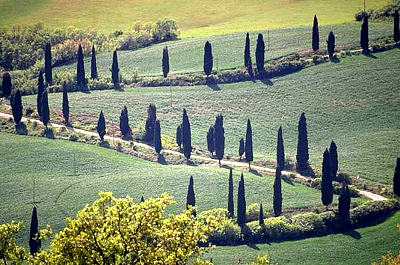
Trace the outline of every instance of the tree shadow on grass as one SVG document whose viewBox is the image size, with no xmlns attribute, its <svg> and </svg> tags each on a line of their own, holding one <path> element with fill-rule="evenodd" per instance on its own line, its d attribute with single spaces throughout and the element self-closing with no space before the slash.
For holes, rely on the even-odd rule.
<svg viewBox="0 0 400 265">
<path fill-rule="evenodd" d="M 252 168 L 248 171 L 251 173 L 258 176 L 262 176 L 258 171 Z"/>
<path fill-rule="evenodd" d="M 189 159 L 189 160 L 186 161 L 186 165 L 191 166 L 197 167 L 198 165 L 193 161 Z"/>
<path fill-rule="evenodd" d="M 159 154 L 157 159 L 158 163 L 162 164 L 163 165 L 168 165 L 168 164 L 165 159 L 163 155 L 161 154 Z"/>
<path fill-rule="evenodd" d="M 365 52 L 367 53 L 363 52 L 362 54 L 367 57 L 374 59 L 377 59 L 377 57 L 369 51 L 370 52 Z"/>
<path fill-rule="evenodd" d="M 346 231 L 341 234 L 346 235 L 353 237 L 351 238 L 353 238 L 357 240 L 360 240 L 362 237 L 360 233 L 358 231 L 354 230 L 349 230 L 351 231 Z"/>
<path fill-rule="evenodd" d="M 273 86 L 275 84 L 269 79 L 260 79 L 260 81 L 264 84 L 269 86 Z"/>
<path fill-rule="evenodd" d="M 252 243 L 249 243 L 246 245 L 252 249 L 259 251 L 260 251 L 260 249 L 256 244 Z"/>
<path fill-rule="evenodd" d="M 110 143 L 107 141 L 103 140 L 100 144 L 100 146 L 106 148 L 110 148 Z"/>
<path fill-rule="evenodd" d="M 340 63 L 340 59 L 336 58 L 338 57 L 333 57 L 332 59 L 331 57 L 331 62 L 337 64 L 335 63 Z"/>
<path fill-rule="evenodd" d="M 220 91 L 221 89 L 218 85 L 216 81 L 213 77 L 207 77 L 206 81 L 206 85 L 215 91 Z"/>
<path fill-rule="evenodd" d="M 232 169 L 232 167 L 227 165 L 220 165 L 220 168 L 228 169 Z"/>
<path fill-rule="evenodd" d="M 285 175 L 283 175 L 281 176 L 283 181 L 293 186 L 294 186 L 294 184 L 291 178 Z"/>
</svg>

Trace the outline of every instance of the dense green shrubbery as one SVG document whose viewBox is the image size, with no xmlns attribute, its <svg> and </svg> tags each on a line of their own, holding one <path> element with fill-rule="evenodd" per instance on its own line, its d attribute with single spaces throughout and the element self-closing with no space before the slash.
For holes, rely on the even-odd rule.
<svg viewBox="0 0 400 265">
<path fill-rule="evenodd" d="M 367 11 L 360 11 L 355 14 L 355 17 L 356 21 L 361 21 L 367 16 L 372 19 L 379 20 L 383 20 L 394 17 L 395 10 L 399 10 L 400 8 L 400 0 L 393 0 L 393 1 L 382 8 L 377 10 L 371 9 L 366 12 Z"/>
<path fill-rule="evenodd" d="M 373 201 L 365 203 L 355 208 L 350 211 L 352 225 L 356 227 L 360 227 L 369 225 L 377 223 L 381 221 L 391 215 L 394 211 L 400 209 L 400 203 L 396 200 L 391 200 L 387 201 Z"/>
</svg>

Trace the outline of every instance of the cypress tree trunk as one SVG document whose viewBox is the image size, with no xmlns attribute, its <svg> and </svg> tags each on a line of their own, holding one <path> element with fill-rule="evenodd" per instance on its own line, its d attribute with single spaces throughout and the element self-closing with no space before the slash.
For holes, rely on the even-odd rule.
<svg viewBox="0 0 400 265">
<path fill-rule="evenodd" d="M 257 69 L 259 74 L 264 72 L 265 51 L 265 45 L 262 34 L 259 34 L 258 36 L 256 50 L 255 54 L 256 58 Z"/>
<path fill-rule="evenodd" d="M 128 111 L 126 106 L 125 105 L 121 111 L 120 120 L 120 128 L 121 134 L 125 137 L 130 136 L 131 132 L 129 125 L 129 118 Z"/>
<path fill-rule="evenodd" d="M 312 40 L 312 47 L 313 51 L 318 51 L 319 49 L 319 32 L 317 16 L 315 14 L 313 23 Z"/>
<path fill-rule="evenodd" d="M 308 161 L 309 157 L 308 146 L 307 126 L 306 119 L 304 111 L 301 115 L 299 122 L 298 129 L 298 134 L 297 153 L 296 157 L 297 163 L 297 170 L 301 172 L 308 169 Z"/>
<path fill-rule="evenodd" d="M 155 151 L 156 151 L 159 156 L 162 149 L 161 132 L 160 121 L 158 120 L 155 121 L 154 138 L 154 143 Z"/>
<path fill-rule="evenodd" d="M 327 47 L 329 58 L 332 60 L 334 54 L 335 46 L 335 36 L 332 31 L 329 34 L 327 42 Z"/>
<path fill-rule="evenodd" d="M 245 145 L 244 140 L 242 137 L 239 142 L 239 156 L 241 161 L 243 155 L 245 151 Z"/>
<path fill-rule="evenodd" d="M 36 238 L 40 236 L 40 233 L 38 227 L 38 223 L 37 210 L 34 206 L 31 218 L 30 233 L 29 240 L 30 252 L 32 256 L 34 256 L 40 251 L 41 245 L 41 240 Z"/>
<path fill-rule="evenodd" d="M 5 98 L 8 98 L 11 94 L 12 88 L 11 77 L 9 73 L 7 72 L 6 71 L 3 75 L 2 83 L 3 95 L 1 95 Z"/>
<path fill-rule="evenodd" d="M 105 134 L 106 134 L 106 125 L 104 116 L 102 111 L 101 110 L 99 117 L 97 125 L 97 131 L 102 142 L 103 142 Z"/>
<path fill-rule="evenodd" d="M 260 205 L 259 221 L 259 223 L 260 227 L 261 226 L 265 225 L 264 216 L 263 208 L 262 206 L 262 202 Z"/>
<path fill-rule="evenodd" d="M 83 52 L 82 47 L 83 46 L 79 45 L 77 59 L 77 81 L 78 85 L 83 86 L 86 84 L 85 76 L 84 63 Z"/>
<path fill-rule="evenodd" d="M 394 40 L 396 43 L 400 41 L 399 23 L 399 14 L 398 10 L 395 10 L 394 19 Z"/>
<path fill-rule="evenodd" d="M 15 94 L 12 98 L 12 113 L 14 120 L 17 126 L 19 124 L 22 118 L 23 112 L 22 99 L 21 94 L 19 89 L 18 89 Z"/>
<path fill-rule="evenodd" d="M 251 169 L 250 166 L 251 161 L 253 161 L 253 152 L 252 135 L 252 130 L 251 126 L 250 119 L 248 119 L 247 126 L 246 135 L 245 148 L 245 152 L 246 160 L 249 164 L 249 170 Z"/>
<path fill-rule="evenodd" d="M 67 90 L 67 86 L 65 82 L 64 81 L 63 88 L 63 99 L 62 110 L 65 123 L 67 126 L 69 123 L 69 103 Z"/>
<path fill-rule="evenodd" d="M 191 142 L 191 133 L 190 124 L 186 109 L 183 109 L 183 115 L 182 132 L 183 144 L 184 154 L 188 161 L 190 158 L 192 149 Z"/>
<path fill-rule="evenodd" d="M 219 160 L 219 164 L 221 164 L 221 160 L 222 160 L 224 155 L 225 141 L 224 131 L 223 124 L 223 117 L 222 115 L 218 115 L 216 118 L 215 127 L 215 148 L 217 159 Z"/>
<path fill-rule="evenodd" d="M 119 69 L 118 64 L 117 51 L 115 50 L 113 54 L 113 61 L 112 66 L 110 70 L 112 74 L 112 80 L 115 89 L 119 89 Z"/>
<path fill-rule="evenodd" d="M 97 79 L 98 77 L 97 67 L 96 54 L 95 47 L 93 44 L 92 48 L 91 61 L 91 79 Z"/>
<path fill-rule="evenodd" d="M 51 51 L 51 47 L 50 43 L 47 43 L 45 49 L 45 77 L 46 81 L 48 84 L 52 84 L 52 64 Z"/>
<path fill-rule="evenodd" d="M 230 168 L 229 179 L 228 197 L 228 213 L 230 218 L 233 218 L 234 216 L 234 209 L 233 192 L 233 172 L 232 168 Z"/>
<path fill-rule="evenodd" d="M 48 103 L 48 93 L 46 89 L 43 93 L 42 98 L 41 110 L 42 112 L 41 120 L 46 127 L 47 130 L 48 121 L 49 122 L 50 120 L 50 111 Z"/>
<path fill-rule="evenodd" d="M 342 188 L 340 194 L 338 207 L 340 219 L 341 218 L 345 220 L 348 220 L 350 216 L 350 211 L 351 197 L 349 188 L 346 182 L 344 181 L 342 184 Z"/>
<path fill-rule="evenodd" d="M 180 149 L 181 149 L 182 143 L 182 128 L 180 124 L 177 128 L 176 133 L 176 138 L 177 144 L 179 148 Z"/>
<path fill-rule="evenodd" d="M 277 168 L 281 169 L 279 170 L 284 170 L 285 166 L 285 155 L 284 150 L 283 135 L 283 131 L 281 126 L 280 126 L 278 131 L 277 146 Z"/>
<path fill-rule="evenodd" d="M 242 227 L 245 225 L 246 221 L 246 205 L 245 194 L 244 177 L 242 172 L 240 183 L 239 181 L 238 193 L 238 197 L 237 216 L 237 221 L 238 225 Z"/>
<path fill-rule="evenodd" d="M 168 75 L 170 69 L 169 68 L 169 59 L 168 48 L 166 45 L 163 49 L 162 65 L 163 75 L 165 79 Z"/>
<path fill-rule="evenodd" d="M 360 43 L 364 54 L 368 54 L 369 52 L 369 46 L 368 29 L 368 16 L 365 16 L 363 22 L 361 29 L 361 38 Z"/>
<path fill-rule="evenodd" d="M 249 33 L 246 34 L 246 39 L 244 53 L 244 63 L 245 67 L 248 67 L 249 62 L 251 58 L 250 55 L 250 42 Z"/>
<path fill-rule="evenodd" d="M 41 109 L 41 105 L 42 97 L 45 87 L 44 85 L 43 72 L 41 71 L 39 72 L 38 81 L 38 86 L 37 103 L 37 109 L 39 117 L 42 115 Z"/>
<path fill-rule="evenodd" d="M 322 202 L 327 208 L 328 209 L 329 204 L 331 204 L 333 200 L 332 175 L 330 157 L 329 151 L 326 149 L 323 155 L 322 173 L 321 188 Z"/>
<path fill-rule="evenodd" d="M 204 71 L 207 76 L 208 76 L 211 74 L 213 66 L 213 65 L 212 47 L 209 41 L 207 41 L 204 48 Z"/>
<path fill-rule="evenodd" d="M 211 154 L 211 156 L 212 156 L 215 150 L 215 140 L 214 142 L 215 136 L 215 126 L 210 126 L 209 130 L 207 134 L 207 146 L 208 150 Z"/>
<path fill-rule="evenodd" d="M 330 155 L 331 164 L 332 178 L 335 179 L 337 175 L 338 167 L 338 158 L 337 147 L 334 141 L 332 141 L 330 147 L 329 151 Z"/>
<path fill-rule="evenodd" d="M 149 104 L 148 109 L 147 111 L 148 115 L 146 122 L 145 128 L 146 132 L 145 133 L 144 140 L 147 141 L 152 142 L 154 137 L 154 125 L 157 118 L 155 105 L 151 104 Z"/>
<path fill-rule="evenodd" d="M 282 212 L 282 191 L 281 186 L 282 188 L 281 179 L 281 171 L 279 167 L 278 167 L 276 171 L 274 183 L 273 206 L 275 216 L 280 216 Z"/>
<path fill-rule="evenodd" d="M 194 207 L 195 205 L 195 201 L 194 184 L 193 178 L 191 175 L 190 180 L 190 184 L 189 182 L 187 197 L 186 208 L 187 210 L 189 205 L 190 205 Z M 193 211 L 193 216 L 196 217 L 196 211 Z"/>
<path fill-rule="evenodd" d="M 393 188 L 394 194 L 398 197 L 400 197 L 400 158 L 397 158 L 397 161 L 394 175 L 393 182 Z"/>
</svg>

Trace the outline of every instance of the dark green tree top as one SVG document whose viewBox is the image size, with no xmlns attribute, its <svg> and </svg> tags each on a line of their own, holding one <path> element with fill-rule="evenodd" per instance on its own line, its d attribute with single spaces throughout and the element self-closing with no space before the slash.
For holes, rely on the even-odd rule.
<svg viewBox="0 0 400 265">
<path fill-rule="evenodd" d="M 48 84 L 52 84 L 52 62 L 51 47 L 50 43 L 47 43 L 45 47 L 45 77 L 46 81 Z"/>
<path fill-rule="evenodd" d="M 335 179 L 338 171 L 338 158 L 337 147 L 334 141 L 332 141 L 329 150 L 331 162 L 331 167 L 332 175 L 333 179 Z"/>
<path fill-rule="evenodd" d="M 368 26 L 368 16 L 365 16 L 361 27 L 361 38 L 360 43 L 363 50 L 363 53 L 369 53 L 369 49 Z"/>
<path fill-rule="evenodd" d="M 312 38 L 312 45 L 313 51 L 318 51 L 319 49 L 319 32 L 317 16 L 315 14 L 313 23 Z"/>
<path fill-rule="evenodd" d="M 237 221 L 238 225 L 242 227 L 246 222 L 246 207 L 245 192 L 244 177 L 242 172 L 240 183 L 239 181 L 238 193 L 238 197 L 237 216 Z"/>
<path fill-rule="evenodd" d="M 31 218 L 30 230 L 29 243 L 31 256 L 32 254 L 33 256 L 40 251 L 41 245 L 41 240 L 36 238 L 40 236 L 40 233 L 38 227 L 38 223 L 37 210 L 34 206 Z"/>
<path fill-rule="evenodd" d="M 3 91 L 2 96 L 6 98 L 10 96 L 11 95 L 12 87 L 11 77 L 9 73 L 7 72 L 6 71 L 3 75 L 2 82 L 2 87 Z"/>
<path fill-rule="evenodd" d="M 46 127 L 47 129 L 47 126 L 50 120 L 50 111 L 48 101 L 48 93 L 46 89 L 43 93 L 42 97 L 41 112 L 42 110 L 41 120 Z"/>
<path fill-rule="evenodd" d="M 351 196 L 349 188 L 345 180 L 342 183 L 342 188 L 340 194 L 338 208 L 339 212 L 339 216 L 343 219 L 348 219 L 350 216 L 350 212 Z"/>
<path fill-rule="evenodd" d="M 332 175 L 330 157 L 329 151 L 326 149 L 323 155 L 322 173 L 321 188 L 322 201 L 323 205 L 327 206 L 332 203 L 333 199 Z"/>
<path fill-rule="evenodd" d="M 394 17 L 394 40 L 396 43 L 400 41 L 400 37 L 399 22 L 399 14 L 398 10 L 395 10 Z"/>
<path fill-rule="evenodd" d="M 230 168 L 229 179 L 228 196 L 228 209 L 229 217 L 232 218 L 234 217 L 234 205 L 233 192 L 234 188 L 233 187 L 233 172 L 232 168 Z"/>
<path fill-rule="evenodd" d="M 255 55 L 256 57 L 256 61 L 258 73 L 261 73 L 265 71 L 264 69 L 265 55 L 265 45 L 262 34 L 258 34 L 257 44 L 256 49 Z"/>
<path fill-rule="evenodd" d="M 285 166 L 285 156 L 283 138 L 283 131 L 281 126 L 280 126 L 278 131 L 277 146 L 277 168 L 280 168 L 280 170 L 284 170 Z"/>
<path fill-rule="evenodd" d="M 19 124 L 22 118 L 23 113 L 22 98 L 19 88 L 15 93 L 15 94 L 12 98 L 12 112 L 14 120 L 17 126 Z"/>
<path fill-rule="evenodd" d="M 180 124 L 177 128 L 176 133 L 176 141 L 179 148 L 181 148 L 182 144 L 182 131 L 181 126 Z"/>
<path fill-rule="evenodd" d="M 209 130 L 207 134 L 207 148 L 209 152 L 210 152 L 212 156 L 215 150 L 215 126 L 210 126 Z"/>
<path fill-rule="evenodd" d="M 308 167 L 309 154 L 308 149 L 308 139 L 307 124 L 306 119 L 304 111 L 301 115 L 298 126 L 298 134 L 297 153 L 296 157 L 297 163 L 297 169 L 300 171 L 306 170 Z"/>
<path fill-rule="evenodd" d="M 84 63 L 83 50 L 81 45 L 79 45 L 77 59 L 77 83 L 80 85 L 85 85 L 86 83 L 85 76 Z"/>
<path fill-rule="evenodd" d="M 191 133 L 190 124 L 186 109 L 183 109 L 183 113 L 182 132 L 182 136 L 184 153 L 185 157 L 189 160 L 191 155 L 192 148 L 191 143 Z"/>
<path fill-rule="evenodd" d="M 239 150 L 238 150 L 240 158 L 241 159 L 245 151 L 245 143 L 243 138 L 241 138 L 239 142 Z"/>
<path fill-rule="evenodd" d="M 65 123 L 67 126 L 69 123 L 69 107 L 68 92 L 66 83 L 64 81 L 63 86 L 63 99 L 62 110 Z"/>
<path fill-rule="evenodd" d="M 99 117 L 97 125 L 97 131 L 102 142 L 104 139 L 104 137 L 106 133 L 106 125 L 104 116 L 102 111 L 101 110 Z"/>
<path fill-rule="evenodd" d="M 246 160 L 249 164 L 250 167 L 250 162 L 253 161 L 253 152 L 252 135 L 252 130 L 251 126 L 250 119 L 248 119 L 247 124 L 246 136 L 245 147 L 245 152 Z"/>
<path fill-rule="evenodd" d="M 207 76 L 211 74 L 213 66 L 212 46 L 208 40 L 205 44 L 204 51 L 204 71 Z"/>
<path fill-rule="evenodd" d="M 97 79 L 98 77 L 97 67 L 96 54 L 95 47 L 93 44 L 92 48 L 91 61 L 91 79 Z"/>
<path fill-rule="evenodd" d="M 262 203 L 260 205 L 259 220 L 259 225 L 261 226 L 265 225 L 264 217 L 264 213 Z"/>
<path fill-rule="evenodd" d="M 331 31 L 329 34 L 327 42 L 327 47 L 329 58 L 332 59 L 334 55 L 335 45 L 336 47 L 335 40 L 335 36 L 333 32 Z"/>
<path fill-rule="evenodd" d="M 223 117 L 221 114 L 216 117 L 215 126 L 215 149 L 217 158 L 220 162 L 223 158 L 224 154 L 225 143 L 225 139 L 223 123 Z"/>
<path fill-rule="evenodd" d="M 41 114 L 41 106 L 42 96 L 45 89 L 44 81 L 43 76 L 43 72 L 41 71 L 39 72 L 38 81 L 38 86 L 37 103 L 37 110 L 40 118 Z"/>
<path fill-rule="evenodd" d="M 117 51 L 115 50 L 113 54 L 113 61 L 112 66 L 110 70 L 112 74 L 112 81 L 114 85 L 115 88 L 119 88 L 119 70 L 118 62 Z"/>
<path fill-rule="evenodd" d="M 195 206 L 195 200 L 194 183 L 192 175 L 190 178 L 190 183 L 189 183 L 187 196 L 186 209 L 188 209 L 188 205 Z M 196 212 L 194 210 L 193 215 L 196 216 Z"/>
<path fill-rule="evenodd" d="M 281 171 L 279 167 L 278 167 L 276 171 L 274 183 L 273 203 L 273 207 L 275 216 L 280 216 L 282 212 L 282 200 L 283 200 L 282 196 L 282 192 L 281 175 Z"/>
<path fill-rule="evenodd" d="M 168 48 L 166 45 L 163 49 L 162 65 L 163 75 L 165 79 L 167 77 L 170 70 L 169 67 L 169 59 Z"/>
<path fill-rule="evenodd" d="M 155 121 L 154 138 L 154 144 L 155 150 L 159 155 L 162 149 L 161 132 L 160 121 L 158 120 Z"/>
<path fill-rule="evenodd" d="M 250 53 L 250 42 L 249 33 L 247 33 L 246 36 L 245 46 L 244 55 L 244 64 L 247 68 L 249 63 L 249 62 L 251 58 Z"/>
<path fill-rule="evenodd" d="M 397 197 L 400 197 L 400 158 L 397 158 L 396 168 L 395 169 L 393 181 L 393 185 L 394 195 L 395 193 Z"/>
</svg>

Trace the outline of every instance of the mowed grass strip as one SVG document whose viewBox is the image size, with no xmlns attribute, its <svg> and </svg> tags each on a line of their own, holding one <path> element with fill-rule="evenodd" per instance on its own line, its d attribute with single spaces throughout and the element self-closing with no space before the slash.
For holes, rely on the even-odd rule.
<svg viewBox="0 0 400 265">
<path fill-rule="evenodd" d="M 363 9 L 363 3 L 359 1 L 350 1 L 342 0 L 336 1 L 328 0 L 324 1 L 310 0 L 297 1 L 281 0 L 273 0 L 269 1 L 257 0 L 246 1 L 224 0 L 215 1 L 207 0 L 192 0 L 188 1 L 170 0 L 120 0 L 116 1 L 100 0 L 81 1 L 77 0 L 29 0 L 25 1 L 17 0 L 0 0 L 0 26 L 7 27 L 14 25 L 22 25 L 43 22 L 45 26 L 52 28 L 58 27 L 65 28 L 72 26 L 82 28 L 91 27 L 106 33 L 111 33 L 118 29 L 125 30 L 131 27 L 137 21 L 153 22 L 165 18 L 177 21 L 183 37 L 200 37 L 246 31 L 261 30 L 269 28 L 292 27 L 308 25 L 312 22 L 312 18 L 316 13 L 320 17 L 321 25 L 327 25 L 338 24 L 354 20 L 354 14 Z M 387 4 L 387 0 L 369 0 L 367 9 L 381 7 Z"/>
<path fill-rule="evenodd" d="M 210 125 L 214 124 L 216 115 L 221 113 L 224 117 L 226 144 L 225 153 L 237 155 L 240 137 L 245 137 L 247 119 L 250 118 L 253 126 L 253 139 L 255 156 L 257 160 L 276 158 L 276 139 L 279 126 L 283 126 L 286 157 L 295 161 L 297 142 L 297 127 L 300 114 L 304 111 L 307 117 L 309 141 L 310 161 L 315 167 L 321 167 L 323 152 L 333 139 L 338 147 L 340 170 L 383 183 L 391 183 L 400 144 L 398 140 L 398 130 L 400 123 L 398 108 L 400 99 L 398 85 L 400 81 L 400 53 L 396 50 L 375 54 L 376 58 L 357 56 L 342 59 L 340 63 L 328 63 L 312 67 L 291 75 L 264 81 L 219 85 L 219 92 L 207 86 L 171 88 L 174 107 L 170 108 L 170 87 L 128 89 L 123 92 L 117 91 L 96 91 L 89 94 L 79 93 L 70 93 L 69 97 L 71 116 L 88 115 L 97 117 L 102 109 L 107 121 L 119 124 L 120 111 L 125 104 L 128 108 L 131 126 L 143 126 L 147 115 L 147 106 L 151 103 L 156 104 L 158 117 L 161 122 L 162 133 L 174 137 L 177 126 L 181 123 L 183 107 L 188 110 L 192 133 L 192 143 L 206 150 L 206 135 Z M 62 93 L 49 95 L 50 107 L 61 111 Z M 23 97 L 24 104 L 36 107 L 36 96 Z"/>
</svg>

